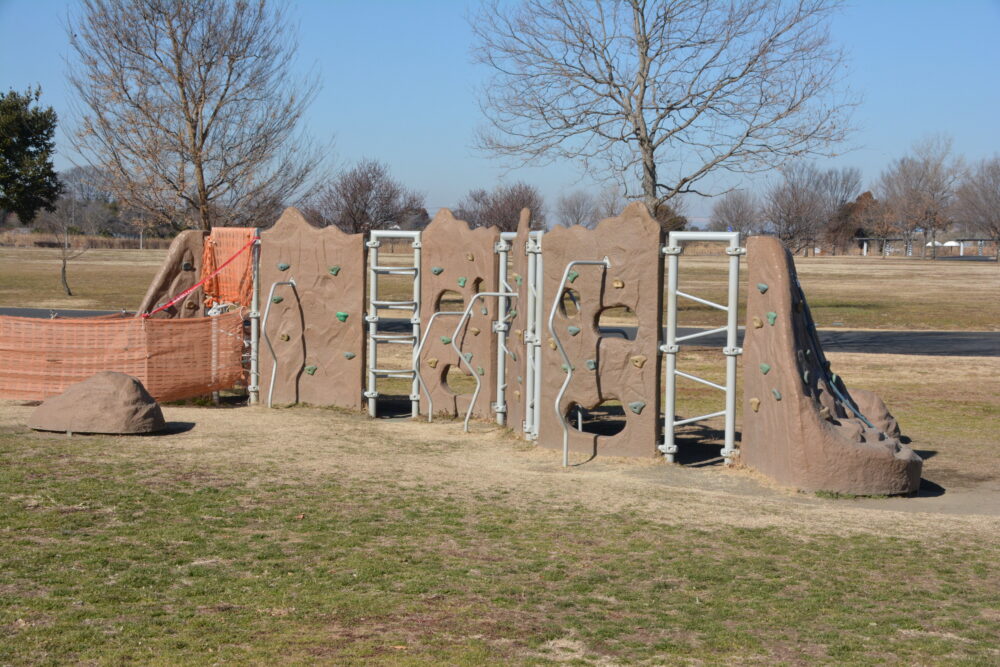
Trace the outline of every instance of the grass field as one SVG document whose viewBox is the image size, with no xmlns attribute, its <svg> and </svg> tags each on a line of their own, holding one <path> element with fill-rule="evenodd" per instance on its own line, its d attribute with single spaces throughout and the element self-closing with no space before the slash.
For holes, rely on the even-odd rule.
<svg viewBox="0 0 1000 667">
<path fill-rule="evenodd" d="M 928 261 L 902 258 L 812 257 L 795 260 L 814 317 L 821 328 L 919 329 L 1000 331 L 1000 266 L 995 262 Z M 136 309 L 166 253 L 161 250 L 92 250 L 70 263 L 69 280 L 76 296 L 67 298 L 59 284 L 58 250 L 0 248 L 0 306 L 96 309 Z M 681 288 L 712 300 L 725 301 L 724 259 L 718 257 L 684 256 Z M 720 314 L 693 302 L 682 302 L 679 321 L 682 326 L 721 325 Z M 383 277 L 388 288 L 384 295 L 401 298 L 407 287 L 405 277 Z M 741 299 L 745 303 L 745 283 Z"/>
</svg>

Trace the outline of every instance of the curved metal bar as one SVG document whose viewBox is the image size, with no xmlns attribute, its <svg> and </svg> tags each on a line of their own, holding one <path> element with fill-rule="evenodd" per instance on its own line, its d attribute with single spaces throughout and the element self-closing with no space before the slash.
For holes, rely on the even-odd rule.
<svg viewBox="0 0 1000 667">
<path fill-rule="evenodd" d="M 605 256 L 603 260 L 576 260 L 569 262 L 566 266 L 549 314 L 548 323 L 549 332 L 561 355 L 566 369 L 566 377 L 555 399 L 554 408 L 563 430 L 563 466 L 567 467 L 569 463 L 569 427 L 560 409 L 561 400 L 572 378 L 573 366 L 554 328 L 554 319 L 565 288 L 569 273 L 573 266 L 582 265 L 600 265 L 607 269 L 611 266 L 609 258 Z"/>
<path fill-rule="evenodd" d="M 460 365 L 464 361 L 469 368 L 471 374 L 476 381 L 476 388 L 470 401 L 469 408 L 466 415 L 463 428 L 466 433 L 469 429 L 468 426 L 471 415 L 479 395 L 481 388 L 481 382 L 474 368 L 468 360 L 466 360 L 456 342 L 460 332 L 465 325 L 471 312 L 472 308 L 478 300 L 487 297 L 497 297 L 518 298 L 517 292 L 479 292 L 474 295 L 467 306 L 451 338 L 451 345 L 458 355 Z"/>
<path fill-rule="evenodd" d="M 434 313 L 428 321 L 423 335 L 413 353 L 413 369 L 419 386 L 423 389 L 428 401 L 428 422 L 432 422 L 433 410 L 433 400 L 428 388 L 423 380 L 420 371 L 420 355 L 429 334 L 432 329 L 432 325 L 435 319 L 441 315 L 462 315 L 462 311 L 440 311 Z"/>
<path fill-rule="evenodd" d="M 290 286 L 298 301 L 299 299 L 294 278 L 287 281 L 277 281 L 273 283 L 270 289 L 264 315 L 261 324 L 261 331 L 273 359 L 271 378 L 269 385 L 267 405 L 268 409 L 272 407 L 272 399 L 277 367 L 277 358 L 267 332 L 266 326 L 275 288 L 281 285 L 286 285 Z"/>
</svg>

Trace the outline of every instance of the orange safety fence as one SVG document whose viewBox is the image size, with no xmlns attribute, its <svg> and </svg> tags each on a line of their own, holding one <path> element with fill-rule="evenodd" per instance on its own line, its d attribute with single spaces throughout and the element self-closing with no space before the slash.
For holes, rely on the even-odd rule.
<svg viewBox="0 0 1000 667">
<path fill-rule="evenodd" d="M 243 379 L 243 316 L 239 313 L 229 313 L 214 317 L 179 319 L 111 318 L 46 319 L 0 316 L 0 399 L 40 400 L 61 393 L 70 385 L 105 370 L 123 372 L 138 378 L 155 399 L 165 401 L 194 397 L 232 387 Z"/>
<path fill-rule="evenodd" d="M 213 229 L 205 241 L 203 255 L 201 279 L 204 279 L 205 306 L 210 307 L 219 303 L 235 303 L 245 307 L 250 307 L 252 292 L 252 253 L 248 246 L 255 237 L 255 228 L 218 227 Z M 238 253 L 240 255 L 216 275 L 212 275 L 224 263 Z"/>
</svg>

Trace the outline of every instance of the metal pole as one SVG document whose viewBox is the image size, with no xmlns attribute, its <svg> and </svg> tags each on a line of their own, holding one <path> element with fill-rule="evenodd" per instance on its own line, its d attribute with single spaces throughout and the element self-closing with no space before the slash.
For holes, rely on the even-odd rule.
<svg viewBox="0 0 1000 667">
<path fill-rule="evenodd" d="M 667 461 L 673 463 L 677 449 L 674 437 L 674 430 L 676 395 L 676 356 L 678 349 L 676 339 L 678 272 L 678 260 L 681 248 L 674 245 L 671 239 L 663 250 L 667 258 L 667 307 L 666 340 L 661 349 L 666 355 L 664 392 L 665 390 L 664 424 L 664 441 L 660 449 Z"/>
<path fill-rule="evenodd" d="M 248 392 L 250 405 L 259 405 L 259 386 L 260 382 L 259 359 L 260 317 L 259 271 L 261 243 L 259 228 L 255 228 L 254 235 L 256 240 L 251 249 L 252 297 L 249 316 L 250 320 L 250 368 Z"/>
<path fill-rule="evenodd" d="M 377 379 L 373 369 L 377 368 L 377 343 L 375 338 L 378 328 L 378 315 L 376 306 L 378 285 L 378 273 L 371 267 L 378 266 L 378 255 L 379 241 L 372 235 L 367 244 L 370 249 L 368 260 L 369 264 L 369 275 L 368 288 L 369 296 L 368 315 L 366 319 L 368 328 L 367 355 L 367 388 L 365 393 L 368 403 L 368 410 L 370 417 L 374 418 L 377 414 Z"/>
<path fill-rule="evenodd" d="M 527 288 L 526 323 L 524 334 L 526 361 L 526 371 L 523 379 L 525 414 L 524 432 L 530 440 L 538 435 L 534 430 L 536 405 L 535 382 L 537 363 L 535 339 L 537 338 L 537 315 L 536 266 L 536 254 L 528 251 L 527 245 L 525 249 L 527 257 L 527 274 L 525 278 Z M 529 238 L 528 245 L 533 244 Z"/>
<path fill-rule="evenodd" d="M 463 314 L 463 311 L 437 311 L 429 319 L 423 335 L 414 351 L 414 355 L 418 360 L 421 354 L 427 338 L 432 328 L 434 320 L 439 316 L 450 315 L 459 316 Z M 418 383 L 422 387 L 427 398 L 428 404 L 427 410 L 428 422 L 432 422 L 433 412 L 433 400 L 429 390 L 421 375 L 418 362 L 415 366 L 414 371 L 414 376 Z"/>
<path fill-rule="evenodd" d="M 736 453 L 735 440 L 736 390 L 737 372 L 737 357 L 743 352 L 737 345 L 737 325 L 739 297 L 739 276 L 741 250 L 738 233 L 730 242 L 727 252 L 729 256 L 729 266 L 727 312 L 727 340 L 726 347 L 723 351 L 726 356 L 726 371 L 725 438 L 722 453 L 726 465 L 730 465 Z"/>
<path fill-rule="evenodd" d="M 414 305 L 411 320 L 413 341 L 420 341 L 421 283 L 421 251 L 422 245 L 419 230 L 416 237 L 411 242 L 413 253 L 413 265 L 415 269 L 413 276 L 413 299 Z M 411 401 L 411 418 L 417 418 L 419 414 L 419 385 L 416 374 L 420 359 L 414 346 L 412 357 L 412 367 L 414 371 L 414 377 L 411 383 L 410 397 Z"/>
<path fill-rule="evenodd" d="M 502 427 L 506 424 L 506 370 L 507 338 L 509 326 L 507 318 L 509 304 L 507 296 L 500 296 L 498 300 L 496 372 L 496 402 L 494 407 L 496 414 L 496 423 Z M 508 283 L 508 259 L 510 244 L 501 233 L 501 238 L 496 247 L 499 258 L 498 277 L 498 286 L 501 292 L 515 292 Z"/>
<path fill-rule="evenodd" d="M 535 282 L 537 293 L 536 297 L 535 330 L 534 344 L 535 350 L 535 372 L 533 380 L 535 408 L 533 416 L 532 432 L 534 440 L 538 438 L 540 433 L 542 387 L 543 377 L 541 324 L 544 320 L 544 266 L 543 243 L 544 231 L 534 232 L 537 251 L 535 266 Z"/>
</svg>

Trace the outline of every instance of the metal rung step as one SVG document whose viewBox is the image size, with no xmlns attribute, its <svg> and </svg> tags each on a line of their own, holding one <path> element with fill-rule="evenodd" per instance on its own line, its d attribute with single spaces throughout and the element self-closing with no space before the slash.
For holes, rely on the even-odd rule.
<svg viewBox="0 0 1000 667">
<path fill-rule="evenodd" d="M 369 337 L 378 342 L 401 343 L 414 344 L 416 340 L 416 336 L 411 334 L 374 334 Z"/>
<path fill-rule="evenodd" d="M 415 372 L 411 370 L 410 371 L 398 369 L 370 369 L 369 372 L 378 376 L 385 377 L 407 378 L 411 379 L 415 377 Z"/>
<path fill-rule="evenodd" d="M 371 305 L 379 308 L 398 309 L 412 309 L 417 305 L 415 301 L 403 301 L 381 300 L 372 300 Z"/>
<path fill-rule="evenodd" d="M 412 274 L 417 272 L 417 267 L 404 267 L 382 266 L 373 266 L 369 268 L 374 272 L 381 274 L 391 274 L 395 275 Z"/>
</svg>

